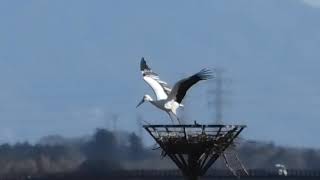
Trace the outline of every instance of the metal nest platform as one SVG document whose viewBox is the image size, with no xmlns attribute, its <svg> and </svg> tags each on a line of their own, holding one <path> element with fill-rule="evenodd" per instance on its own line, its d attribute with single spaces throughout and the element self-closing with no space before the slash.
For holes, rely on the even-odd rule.
<svg viewBox="0 0 320 180">
<path fill-rule="evenodd" d="M 170 157 L 182 172 L 185 177 L 191 180 L 197 179 L 199 176 L 203 176 L 220 155 L 224 155 L 224 151 L 232 144 L 234 140 L 246 126 L 242 125 L 201 125 L 196 123 L 193 125 L 145 125 L 143 126 L 154 139 L 162 149 L 163 151 L 162 155 Z"/>
</svg>

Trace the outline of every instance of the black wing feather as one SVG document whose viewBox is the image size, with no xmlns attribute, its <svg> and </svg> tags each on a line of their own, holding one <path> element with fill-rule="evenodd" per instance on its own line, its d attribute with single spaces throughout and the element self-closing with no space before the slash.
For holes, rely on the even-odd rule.
<svg viewBox="0 0 320 180">
<path fill-rule="evenodd" d="M 141 71 L 148 70 L 150 71 L 151 70 L 149 66 L 147 65 L 145 60 L 143 56 L 141 59 L 140 65 L 140 69 Z"/>
<path fill-rule="evenodd" d="M 153 75 L 157 76 L 159 75 L 151 70 L 151 69 L 147 64 L 143 56 L 141 59 L 140 65 L 140 69 L 143 74 L 143 76 L 146 75 Z"/>
<path fill-rule="evenodd" d="M 195 74 L 194 75 L 182 80 L 179 83 L 179 87 L 176 96 L 176 102 L 181 103 L 187 92 L 189 88 L 198 82 L 202 80 L 205 80 L 210 79 L 214 76 L 212 76 L 212 72 L 208 69 L 202 69 L 201 71 Z"/>
<path fill-rule="evenodd" d="M 140 69 L 142 73 L 143 76 L 148 76 L 152 78 L 158 82 L 162 87 L 167 95 L 170 94 L 171 90 L 171 89 L 166 82 L 165 82 L 161 80 L 160 79 L 158 74 L 152 71 L 152 70 L 147 64 L 143 56 L 141 59 L 140 65 Z"/>
</svg>

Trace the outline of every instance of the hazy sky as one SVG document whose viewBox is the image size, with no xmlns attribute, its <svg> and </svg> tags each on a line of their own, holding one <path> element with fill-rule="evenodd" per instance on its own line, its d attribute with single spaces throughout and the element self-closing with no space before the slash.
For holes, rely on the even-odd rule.
<svg viewBox="0 0 320 180">
<path fill-rule="evenodd" d="M 44 0 L 24 1 L 0 1 L 0 123 L 0 142 L 11 142 L 27 140 L 35 141 L 44 135 L 53 134 L 60 134 L 70 137 L 89 134 L 97 127 L 110 126 L 108 120 L 112 113 L 120 114 L 118 128 L 125 130 L 137 130 L 136 117 L 140 113 L 150 123 L 169 123 L 168 115 L 147 104 L 136 110 L 135 106 L 145 93 L 153 95 L 151 90 L 144 82 L 139 71 L 140 58 L 144 56 L 152 68 L 165 80 L 171 84 L 182 77 L 193 74 L 204 67 L 222 67 L 226 70 L 225 76 L 233 80 L 226 86 L 232 93 L 228 95 L 228 105 L 225 110 L 225 122 L 232 124 L 248 124 L 243 137 L 250 139 L 269 141 L 292 146 L 320 147 L 320 117 L 320 85 L 318 79 L 320 75 L 320 2 L 316 0 L 279 0 L 257 1 L 248 0 L 156 1 L 120 1 Z M 188 119 L 208 123 L 213 123 L 207 104 L 207 92 L 212 83 L 204 81 L 190 91 L 185 102 Z"/>
</svg>

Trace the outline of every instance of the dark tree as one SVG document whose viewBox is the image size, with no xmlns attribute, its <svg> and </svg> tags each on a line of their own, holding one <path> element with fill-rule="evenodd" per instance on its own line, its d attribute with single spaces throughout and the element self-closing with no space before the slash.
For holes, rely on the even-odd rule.
<svg viewBox="0 0 320 180">
<path fill-rule="evenodd" d="M 117 156 L 117 148 L 118 150 L 116 138 L 113 133 L 105 129 L 97 129 L 96 132 L 93 137 L 92 141 L 89 142 L 86 146 L 85 150 L 87 158 L 87 159 L 94 160 L 116 160 Z"/>
<path fill-rule="evenodd" d="M 135 133 L 131 133 L 129 137 L 129 158 L 133 160 L 137 160 L 143 158 L 144 151 L 143 144 L 141 138 L 136 135 Z"/>
</svg>

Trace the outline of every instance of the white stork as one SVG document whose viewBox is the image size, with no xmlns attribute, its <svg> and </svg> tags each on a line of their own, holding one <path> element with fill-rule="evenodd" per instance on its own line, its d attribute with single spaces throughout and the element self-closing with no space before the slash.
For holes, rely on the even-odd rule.
<svg viewBox="0 0 320 180">
<path fill-rule="evenodd" d="M 137 107 L 146 101 L 150 102 L 152 104 L 158 108 L 168 113 L 169 116 L 173 123 L 174 123 L 172 116 L 174 116 L 180 124 L 180 120 L 177 116 L 177 110 L 180 106 L 184 106 L 181 103 L 188 89 L 193 85 L 202 80 L 206 80 L 212 78 L 211 71 L 207 69 L 203 69 L 199 72 L 189 77 L 183 79 L 179 81 L 174 85 L 172 89 L 168 86 L 166 82 L 162 81 L 156 73 L 152 71 L 150 67 L 147 64 L 143 57 L 142 57 L 140 65 L 140 69 L 142 73 L 144 79 L 147 83 L 153 90 L 156 96 L 156 100 L 153 100 L 150 95 L 144 95 Z"/>
</svg>

